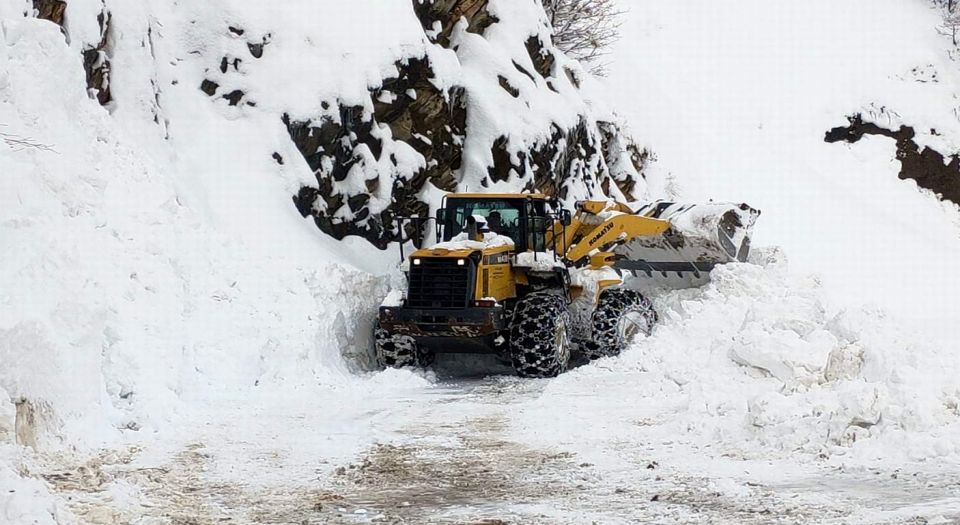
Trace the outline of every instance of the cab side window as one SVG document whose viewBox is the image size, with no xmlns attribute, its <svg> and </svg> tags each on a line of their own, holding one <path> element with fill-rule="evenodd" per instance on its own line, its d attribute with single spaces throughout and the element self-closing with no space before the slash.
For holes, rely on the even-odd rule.
<svg viewBox="0 0 960 525">
<path fill-rule="evenodd" d="M 527 213 L 528 221 L 527 232 L 529 241 L 528 246 L 529 249 L 540 252 L 546 251 L 546 232 L 548 225 L 544 204 L 542 201 L 527 201 Z"/>
</svg>

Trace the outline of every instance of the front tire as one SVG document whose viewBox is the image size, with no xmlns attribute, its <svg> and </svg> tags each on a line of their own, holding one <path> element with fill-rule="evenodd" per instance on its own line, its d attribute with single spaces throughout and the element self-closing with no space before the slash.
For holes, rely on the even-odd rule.
<svg viewBox="0 0 960 525">
<path fill-rule="evenodd" d="M 555 377 L 567 369 L 570 359 L 570 344 L 569 339 L 570 317 L 565 299 L 557 295 L 537 293 L 529 295 L 520 301 L 516 308 L 510 328 L 510 357 L 515 370 L 522 377 L 532 377 L 536 378 Z"/>
<path fill-rule="evenodd" d="M 393 335 L 381 327 L 380 323 L 376 322 L 374 328 L 374 339 L 377 363 L 380 367 L 387 368 L 422 367 L 429 366 L 432 355 L 420 349 L 412 337 L 401 335 Z"/>
<path fill-rule="evenodd" d="M 648 337 L 659 318 L 653 307 L 652 302 L 637 291 L 624 289 L 610 289 L 603 292 L 594 313 L 592 321 L 592 335 L 590 340 L 581 345 L 584 355 L 591 360 L 603 357 L 619 355 L 633 337 L 642 334 Z"/>
</svg>

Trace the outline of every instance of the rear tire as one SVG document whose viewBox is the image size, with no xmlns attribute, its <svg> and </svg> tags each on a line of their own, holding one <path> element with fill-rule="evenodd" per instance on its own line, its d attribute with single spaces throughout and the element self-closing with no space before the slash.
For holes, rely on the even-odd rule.
<svg viewBox="0 0 960 525">
<path fill-rule="evenodd" d="M 431 364 L 433 354 L 421 350 L 412 337 L 401 335 L 393 335 L 381 327 L 380 323 L 376 321 L 374 329 L 374 336 L 377 364 L 384 368 L 425 367 Z"/>
<path fill-rule="evenodd" d="M 610 289 L 603 292 L 593 315 L 591 339 L 580 345 L 584 355 L 591 360 L 620 354 L 634 336 L 641 334 L 648 336 L 658 320 L 658 316 L 650 300 L 637 291 L 622 289 Z"/>
<path fill-rule="evenodd" d="M 570 318 L 566 302 L 562 296 L 539 293 L 529 295 L 520 301 L 516 307 L 510 329 L 510 357 L 515 370 L 522 377 L 532 377 L 536 378 L 555 377 L 567 369 L 570 359 L 570 344 L 569 340 Z"/>
</svg>

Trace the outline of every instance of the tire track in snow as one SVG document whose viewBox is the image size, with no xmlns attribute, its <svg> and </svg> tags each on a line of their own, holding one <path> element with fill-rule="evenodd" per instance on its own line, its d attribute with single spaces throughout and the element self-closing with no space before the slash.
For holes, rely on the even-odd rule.
<svg viewBox="0 0 960 525">
<path fill-rule="evenodd" d="M 830 498 L 817 486 L 768 486 L 753 484 L 724 491 L 722 481 L 670 466 L 666 449 L 618 447 L 616 463 L 590 464 L 568 450 L 515 441 L 508 423 L 518 404 L 539 396 L 548 382 L 498 377 L 450 381 L 401 399 L 386 399 L 365 408 L 355 431 L 378 430 L 381 438 L 352 460 L 342 462 L 295 453 L 298 446 L 290 430 L 301 426 L 313 431 L 330 425 L 329 413 L 276 411 L 274 407 L 236 407 L 253 418 L 264 419 L 252 434 L 237 433 L 235 414 L 224 409 L 217 420 L 195 429 L 199 438 L 155 465 L 138 460 L 141 450 L 107 452 L 84 463 L 50 462 L 45 477 L 84 524 L 185 525 L 242 524 L 338 525 L 377 524 L 560 524 L 657 522 L 662 523 L 912 523 L 919 509 L 910 509 L 901 514 L 873 513 L 887 493 L 870 490 L 863 496 Z M 919 479 L 910 486 L 933 485 L 946 488 L 946 480 Z M 887 480 L 893 489 L 903 488 L 898 480 Z M 857 481 L 849 476 L 834 482 Z"/>
<path fill-rule="evenodd" d="M 405 437 L 392 444 L 375 444 L 356 462 L 340 467 L 329 482 L 329 489 L 343 497 L 327 514 L 330 523 L 345 525 L 376 523 L 496 524 L 503 523 L 542 524 L 634 523 L 638 520 L 678 523 L 808 523 L 806 517 L 839 518 L 846 512 L 817 505 L 786 502 L 772 492 L 760 487 L 751 490 L 750 498 L 730 499 L 711 489 L 710 480 L 664 469 L 655 475 L 639 475 L 651 464 L 638 458 L 634 464 L 625 464 L 618 474 L 584 462 L 568 451 L 544 449 L 506 439 L 511 405 L 539 394 L 546 382 L 501 378 L 449 383 L 445 396 L 435 401 L 416 422 L 400 430 Z"/>
</svg>

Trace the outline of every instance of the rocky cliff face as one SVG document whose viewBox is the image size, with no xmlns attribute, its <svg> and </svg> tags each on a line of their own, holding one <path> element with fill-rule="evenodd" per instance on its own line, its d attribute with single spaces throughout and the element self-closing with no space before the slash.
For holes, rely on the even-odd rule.
<svg viewBox="0 0 960 525">
<path fill-rule="evenodd" d="M 854 143 L 858 142 L 866 135 L 874 135 L 888 137 L 896 142 L 896 158 L 901 164 L 899 179 L 915 181 L 919 187 L 934 192 L 940 199 L 960 204 L 960 157 L 953 155 L 947 160 L 943 154 L 928 146 L 921 147 L 915 140 L 916 132 L 913 127 L 902 125 L 896 130 L 883 127 L 875 123 L 865 121 L 861 113 L 848 118 L 849 125 L 833 128 L 825 134 L 825 141 L 829 143 L 841 142 Z M 930 134 L 937 135 L 936 129 L 932 129 Z"/>
<path fill-rule="evenodd" d="M 313 2 L 302 0 L 280 7 L 225 0 L 184 7 L 174 2 L 134 7 L 115 0 L 32 0 L 32 15 L 60 24 L 70 47 L 80 53 L 90 96 L 108 109 L 154 120 L 164 139 L 171 140 L 171 129 L 184 125 L 162 107 L 182 103 L 181 82 L 188 82 L 194 96 L 206 97 L 207 110 L 240 127 L 245 119 L 268 118 L 286 132 L 281 145 L 274 131 L 259 125 L 264 154 L 275 170 L 301 182 L 291 191 L 296 209 L 334 239 L 360 235 L 381 249 L 400 239 L 421 240 L 428 227 L 397 230 L 397 217 L 429 217 L 443 193 L 457 191 L 536 191 L 568 201 L 599 196 L 628 200 L 645 197 L 644 166 L 650 155 L 628 138 L 614 112 L 605 105 L 597 81 L 551 45 L 551 29 L 539 2 L 508 0 L 419 0 L 363 1 L 344 6 L 335 1 Z"/>
<path fill-rule="evenodd" d="M 88 91 L 102 105 L 107 106 L 112 100 L 110 89 L 110 78 L 111 58 L 109 54 L 109 40 L 111 28 L 111 13 L 104 3 L 101 3 L 99 13 L 96 18 L 99 29 L 99 39 L 82 42 L 82 57 L 87 80 Z M 65 29 L 67 21 L 67 11 L 68 3 L 64 0 L 31 0 L 34 13 L 37 18 L 51 21 Z"/>
<path fill-rule="evenodd" d="M 326 103 L 337 112 L 315 120 L 294 121 L 286 114 L 283 119 L 292 140 L 317 178 L 317 186 L 303 186 L 294 200 L 303 216 L 313 216 L 321 230 L 339 239 L 349 235 L 361 235 L 382 249 L 399 235 L 392 227 L 396 217 L 429 216 L 429 204 L 418 195 L 428 182 L 442 191 L 455 191 L 458 184 L 453 173 L 461 167 L 466 126 L 466 92 L 461 86 L 439 89 L 432 82 L 436 77 L 428 57 L 416 57 L 396 63 L 397 75 L 383 80 L 381 85 L 370 90 L 371 112 L 358 105 L 346 106 L 336 100 Z M 424 159 L 422 164 L 411 173 L 403 173 L 397 155 L 384 155 L 384 140 L 401 141 Z M 388 192 L 392 201 L 389 206 L 371 209 L 371 196 L 382 189 Z M 384 179 L 379 174 L 381 162 L 403 176 L 386 178 L 392 182 L 388 188 L 381 188 Z M 343 185 L 359 173 L 365 174 L 362 183 L 344 191 Z M 384 135 L 384 124 L 389 130 L 388 136 Z M 412 229 L 407 235 L 418 235 Z"/>
<path fill-rule="evenodd" d="M 525 27 L 526 32 L 505 30 L 492 37 L 496 43 L 522 50 L 524 56 L 485 57 L 484 69 L 476 70 L 477 55 L 497 53 L 486 39 L 511 14 L 503 2 L 487 0 L 413 0 L 412 6 L 430 48 L 426 53 L 395 63 L 396 72 L 369 89 L 369 105 L 349 107 L 336 100 L 325 101 L 332 114 L 303 121 L 283 116 L 290 136 L 316 176 L 317 184 L 303 187 L 294 200 L 303 216 L 312 215 L 321 229 L 336 238 L 359 234 L 381 248 L 401 237 L 395 226 L 395 217 L 407 216 L 429 217 L 432 194 L 461 190 L 480 191 L 507 188 L 511 191 L 536 191 L 568 200 L 590 196 L 609 196 L 630 200 L 643 196 L 642 172 L 649 155 L 625 136 L 609 114 L 606 122 L 583 103 L 582 84 L 586 73 L 552 47 L 544 16 Z M 401 141 L 423 159 L 414 170 L 406 170 L 394 155 L 384 160 L 383 140 Z M 560 109 L 566 114 L 560 120 L 537 114 L 533 99 L 556 99 L 561 106 L 576 98 L 581 103 Z M 505 97 L 508 110 L 531 114 L 521 129 L 511 126 L 516 116 L 505 118 L 495 100 Z M 447 63 L 443 74 L 437 71 L 430 57 L 441 53 L 455 60 L 452 74 Z M 381 189 L 390 192 L 387 205 L 371 202 L 371 195 Z M 384 179 L 374 165 L 395 173 L 383 189 Z M 402 237 L 418 240 L 422 231 L 407 230 Z M 363 181 L 348 181 L 363 172 Z M 465 155 L 475 160 L 464 163 Z M 442 90 L 437 84 L 451 85 Z"/>
</svg>

